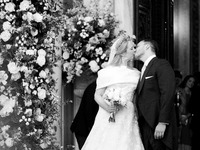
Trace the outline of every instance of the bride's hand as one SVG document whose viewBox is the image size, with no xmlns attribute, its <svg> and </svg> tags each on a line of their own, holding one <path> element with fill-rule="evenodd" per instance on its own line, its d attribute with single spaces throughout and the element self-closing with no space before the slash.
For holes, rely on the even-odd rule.
<svg viewBox="0 0 200 150">
<path fill-rule="evenodd" d="M 110 113 L 117 112 L 118 108 L 114 105 L 107 105 L 107 106 L 106 110 Z"/>
</svg>

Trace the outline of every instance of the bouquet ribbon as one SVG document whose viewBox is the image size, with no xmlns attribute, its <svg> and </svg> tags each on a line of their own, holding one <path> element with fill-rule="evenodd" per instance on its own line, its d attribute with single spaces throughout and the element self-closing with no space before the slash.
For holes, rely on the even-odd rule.
<svg viewBox="0 0 200 150">
<path fill-rule="evenodd" d="M 110 113 L 109 122 L 115 122 L 115 112 L 111 112 L 113 113 Z"/>
</svg>

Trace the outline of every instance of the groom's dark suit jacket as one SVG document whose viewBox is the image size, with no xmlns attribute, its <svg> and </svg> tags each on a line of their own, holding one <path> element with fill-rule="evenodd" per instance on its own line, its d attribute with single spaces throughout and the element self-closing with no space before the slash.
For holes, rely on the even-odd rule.
<svg viewBox="0 0 200 150">
<path fill-rule="evenodd" d="M 159 121 L 160 122 L 166 123 L 168 124 L 166 129 L 164 138 L 162 140 L 166 146 L 174 150 L 177 148 L 177 134 L 176 117 L 174 104 L 175 88 L 175 77 L 174 72 L 168 61 L 167 61 L 156 57 L 151 60 L 146 68 L 146 69 L 141 80 L 138 84 L 137 91 L 137 98 L 136 100 L 139 113 L 139 116 L 143 116 L 143 117 L 152 129 L 154 130 Z"/>
</svg>

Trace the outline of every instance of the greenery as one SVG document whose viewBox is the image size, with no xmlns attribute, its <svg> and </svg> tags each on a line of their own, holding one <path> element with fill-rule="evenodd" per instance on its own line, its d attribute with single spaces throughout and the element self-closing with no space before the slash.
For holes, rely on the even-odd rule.
<svg viewBox="0 0 200 150">
<path fill-rule="evenodd" d="M 47 150 L 59 149 L 56 143 L 55 133 L 56 133 L 55 121 L 58 121 L 58 99 L 55 95 L 56 91 L 55 86 L 56 80 L 51 76 L 54 74 L 53 69 L 59 59 L 55 52 L 59 50 L 58 41 L 61 21 L 60 23 L 58 16 L 62 13 L 58 11 L 59 4 L 58 0 L 55 4 L 52 0 L 1 0 L 0 3 L 0 150 L 27 150 L 32 149 L 36 150 L 49 149 Z"/>
<path fill-rule="evenodd" d="M 82 5 L 78 5 L 73 8 L 68 10 L 65 15 L 67 21 L 65 23 L 63 38 L 62 37 L 63 43 L 63 48 L 62 46 L 63 54 L 63 79 L 68 83 L 73 82 L 76 76 L 81 76 L 84 72 L 91 73 L 96 73 L 97 71 L 105 66 L 108 59 L 109 48 L 112 41 L 115 37 L 115 29 L 118 25 L 118 22 L 112 12 L 112 3 L 107 3 L 104 9 L 99 9 L 97 3 L 99 2 L 94 0 L 95 1 L 91 1 L 91 7 L 85 7 Z"/>
</svg>

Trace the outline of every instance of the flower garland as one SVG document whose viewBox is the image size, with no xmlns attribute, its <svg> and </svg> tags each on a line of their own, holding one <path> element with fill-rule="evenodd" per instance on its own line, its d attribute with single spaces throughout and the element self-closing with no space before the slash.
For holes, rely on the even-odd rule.
<svg viewBox="0 0 200 150">
<path fill-rule="evenodd" d="M 53 67 L 55 67 L 56 63 L 59 58 L 56 54 L 56 52 L 59 48 L 56 44 L 59 34 L 59 17 L 55 17 L 60 13 L 56 10 L 58 5 L 52 0 L 0 0 L 0 150 L 27 150 L 31 149 L 36 150 L 49 149 L 47 150 L 58 149 L 55 136 L 56 130 L 54 123 L 58 118 L 58 108 L 57 99 L 54 93 L 56 92 L 55 85 L 55 80 L 52 76 L 53 72 Z"/>
<path fill-rule="evenodd" d="M 67 21 L 66 21 L 64 29 L 63 42 L 62 51 L 63 49 L 63 57 L 62 55 L 63 61 L 63 79 L 68 83 L 72 82 L 76 76 L 81 76 L 84 72 L 91 73 L 96 73 L 99 69 L 103 68 L 108 60 L 108 52 L 111 42 L 115 36 L 114 31 L 118 24 L 111 10 L 112 8 L 112 2 L 107 3 L 103 10 L 98 9 L 97 1 L 93 0 L 95 1 L 91 1 L 91 7 L 87 8 L 82 5 L 80 7 L 79 5 L 74 8 L 67 11 L 66 14 Z"/>
</svg>

